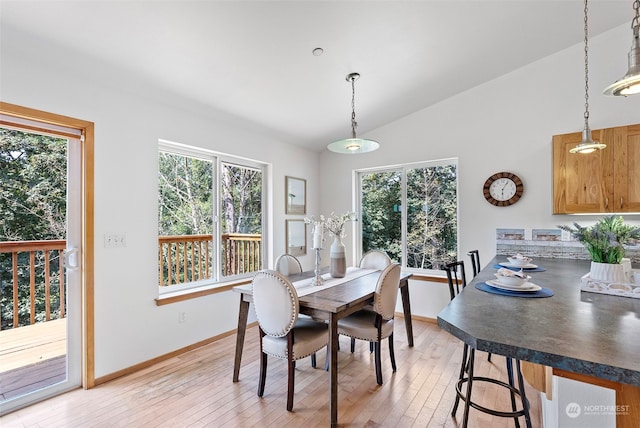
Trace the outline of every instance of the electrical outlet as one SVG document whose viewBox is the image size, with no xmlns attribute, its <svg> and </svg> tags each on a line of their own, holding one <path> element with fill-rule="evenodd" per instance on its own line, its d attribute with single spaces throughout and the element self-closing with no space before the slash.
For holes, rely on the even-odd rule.
<svg viewBox="0 0 640 428">
<path fill-rule="evenodd" d="M 126 234 L 104 234 L 104 248 L 121 248 L 126 247 Z"/>
<path fill-rule="evenodd" d="M 185 323 L 186 321 L 186 312 L 179 312 L 178 315 L 178 323 Z"/>
</svg>

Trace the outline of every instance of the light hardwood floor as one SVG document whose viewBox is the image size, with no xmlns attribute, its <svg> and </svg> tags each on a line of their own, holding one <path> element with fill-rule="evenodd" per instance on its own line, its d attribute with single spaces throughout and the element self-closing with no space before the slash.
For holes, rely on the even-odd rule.
<svg viewBox="0 0 640 428">
<path fill-rule="evenodd" d="M 270 357 L 264 398 L 256 396 L 258 373 L 258 327 L 248 329 L 239 383 L 232 382 L 235 335 L 229 337 L 88 390 L 76 390 L 17 411 L 0 418 L 1 427 L 299 427 L 325 427 L 329 425 L 328 410 L 328 374 L 323 369 L 325 356 L 323 351 L 318 356 L 318 369 L 312 369 L 308 359 L 299 361 L 296 369 L 294 411 L 286 412 L 286 394 L 287 374 L 285 362 Z M 350 354 L 348 338 L 340 338 L 339 365 L 339 424 L 346 427 L 459 427 L 463 412 L 461 405 L 455 420 L 450 414 L 455 395 L 454 387 L 463 348 L 458 340 L 432 323 L 414 320 L 415 347 L 408 348 L 403 321 L 396 322 L 395 347 L 398 370 L 394 375 L 391 371 L 386 340 L 383 346 L 383 386 L 376 385 L 373 357 L 366 342 L 357 342 L 355 354 Z M 485 406 L 509 410 L 508 392 L 491 385 L 476 384 L 472 398 Z M 506 379 L 505 360 L 496 354 L 489 363 L 484 352 L 476 355 L 476 374 Z M 471 409 L 470 427 L 513 427 L 515 421 L 488 416 Z M 541 409 L 539 394 L 527 386 L 533 426 L 540 427 Z"/>
</svg>

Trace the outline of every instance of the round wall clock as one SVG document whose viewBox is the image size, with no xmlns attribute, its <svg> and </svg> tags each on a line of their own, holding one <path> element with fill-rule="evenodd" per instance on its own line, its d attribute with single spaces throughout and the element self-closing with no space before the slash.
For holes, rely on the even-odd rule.
<svg viewBox="0 0 640 428">
<path fill-rule="evenodd" d="M 496 206 L 508 206 L 517 202 L 522 196 L 524 188 L 521 179 L 515 174 L 508 172 L 498 172 L 489 177 L 485 182 L 483 188 L 483 195 L 488 202 Z"/>
</svg>

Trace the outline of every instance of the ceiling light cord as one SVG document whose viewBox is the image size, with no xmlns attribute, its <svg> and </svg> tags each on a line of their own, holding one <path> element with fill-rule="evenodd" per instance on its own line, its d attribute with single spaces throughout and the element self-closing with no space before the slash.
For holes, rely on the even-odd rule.
<svg viewBox="0 0 640 428">
<path fill-rule="evenodd" d="M 588 75 L 589 70 L 588 65 L 588 9 L 587 0 L 585 0 L 584 7 L 584 64 L 585 86 L 585 110 L 584 114 L 585 124 L 585 129 L 590 129 L 588 124 L 589 114 L 589 79 Z"/>
<path fill-rule="evenodd" d="M 599 150 L 604 149 L 606 145 L 592 140 L 592 133 L 588 123 L 589 115 L 589 78 L 588 53 L 589 49 L 588 40 L 588 0 L 584 0 L 584 75 L 585 101 L 584 105 L 585 109 L 584 114 L 584 128 L 582 132 L 582 139 L 580 143 L 570 150 L 570 153 L 578 153 L 587 154 Z"/>
<path fill-rule="evenodd" d="M 352 88 L 352 100 L 351 104 L 352 110 L 351 120 L 352 130 L 352 138 L 356 140 L 356 129 L 358 125 L 356 121 L 355 108 L 355 80 L 360 76 L 355 73 L 348 76 L 351 82 Z"/>
</svg>

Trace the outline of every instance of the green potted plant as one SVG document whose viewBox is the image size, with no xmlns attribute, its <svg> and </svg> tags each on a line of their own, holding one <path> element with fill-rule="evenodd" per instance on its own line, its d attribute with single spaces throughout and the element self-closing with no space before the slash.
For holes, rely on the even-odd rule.
<svg viewBox="0 0 640 428">
<path fill-rule="evenodd" d="M 590 275 L 594 279 L 610 282 L 625 282 L 625 274 L 623 266 L 620 264 L 625 254 L 624 245 L 635 239 L 640 239 L 640 228 L 625 224 L 622 216 L 611 215 L 601 219 L 591 227 L 583 227 L 574 222 L 574 227 L 563 225 L 557 226 L 562 230 L 570 232 L 577 240 L 583 244 L 589 253 L 592 261 Z"/>
</svg>

